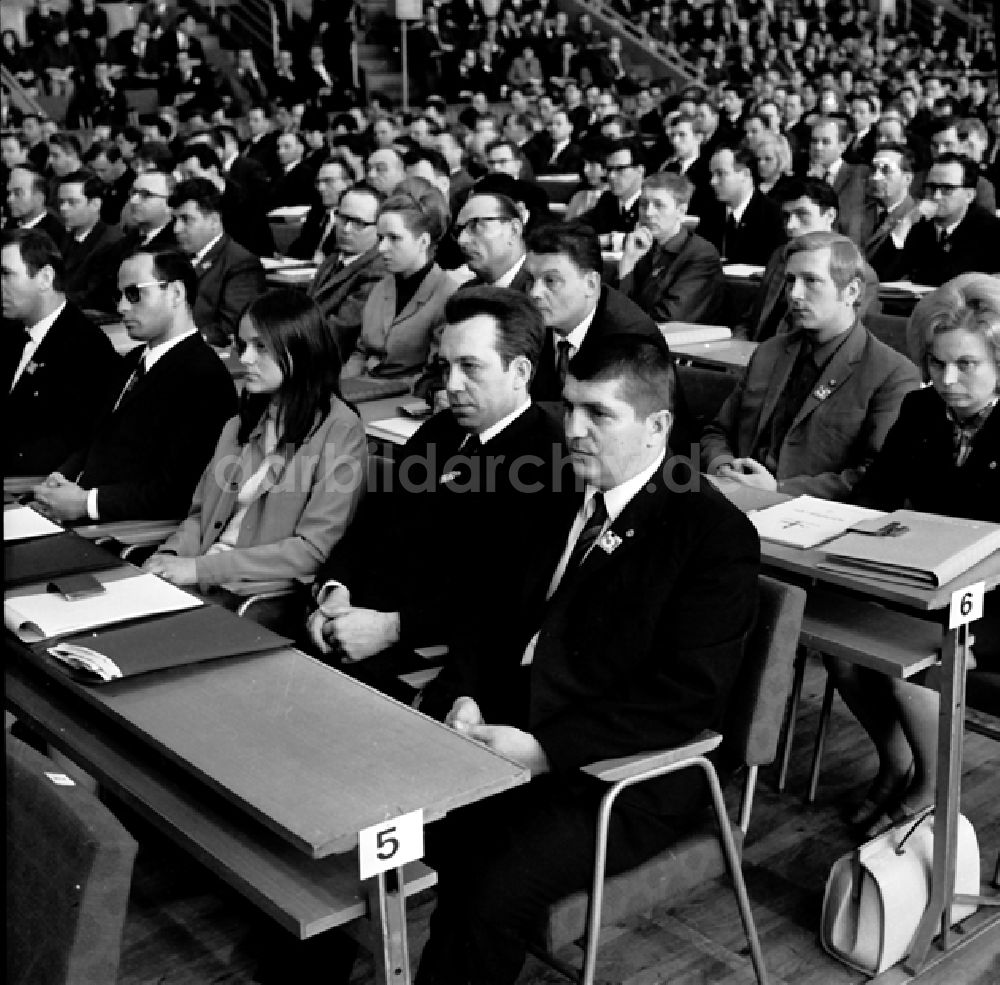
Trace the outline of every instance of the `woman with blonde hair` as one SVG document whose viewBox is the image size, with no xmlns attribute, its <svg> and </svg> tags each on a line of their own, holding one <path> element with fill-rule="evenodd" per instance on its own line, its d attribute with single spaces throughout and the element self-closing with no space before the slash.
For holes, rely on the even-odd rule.
<svg viewBox="0 0 1000 985">
<path fill-rule="evenodd" d="M 782 199 L 783 191 L 792 173 L 792 153 L 788 140 L 784 135 L 767 132 L 758 137 L 752 144 L 753 153 L 757 163 L 759 181 L 758 186 L 761 193 L 780 203 Z"/>
<path fill-rule="evenodd" d="M 1000 522 L 1000 304 L 1000 278 L 972 272 L 955 278 L 922 299 L 915 308 L 907 330 L 911 353 L 931 385 L 907 395 L 880 452 L 853 491 L 852 499 L 860 504 L 888 511 L 904 508 L 969 519 Z M 931 670 L 923 679 L 894 680 L 832 658 L 826 661 L 846 702 L 875 743 L 880 767 L 864 802 L 851 817 L 868 838 L 919 813 L 935 801 L 938 701 Z M 1000 680 L 1000 591 L 987 594 L 984 617 L 975 624 L 974 666 Z"/>
</svg>

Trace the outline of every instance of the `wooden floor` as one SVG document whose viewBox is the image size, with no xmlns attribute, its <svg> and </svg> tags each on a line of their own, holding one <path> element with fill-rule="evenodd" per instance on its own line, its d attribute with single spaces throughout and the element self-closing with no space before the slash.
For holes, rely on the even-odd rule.
<svg viewBox="0 0 1000 985">
<path fill-rule="evenodd" d="M 823 887 L 830 864 L 853 845 L 837 811 L 843 800 L 858 797 L 873 769 L 873 755 L 860 729 L 838 700 L 816 806 L 806 809 L 802 799 L 823 680 L 819 666 L 811 665 L 807 674 L 789 785 L 783 796 L 775 792 L 776 768 L 763 771 L 746 849 L 744 870 L 772 985 L 853 985 L 866 979 L 828 956 L 818 944 L 817 934 Z M 119 985 L 246 985 L 264 980 L 258 968 L 262 952 L 277 950 L 281 942 L 241 899 L 214 881 L 197 866 L 153 839 L 141 848 L 124 942 Z M 634 985 L 741 985 L 754 981 L 736 908 L 726 882 L 710 883 L 680 906 L 659 909 L 610 932 L 602 949 L 600 980 Z M 1000 745 L 971 734 L 965 748 L 962 804 L 979 837 L 984 882 L 991 879 L 1000 844 Z M 1000 930 L 961 948 L 919 979 L 921 985 L 998 985 L 1000 981 L 1000 934 Z M 411 955 L 417 959 L 434 899 L 429 895 L 410 907 Z M 524 985 L 567 981 L 532 959 L 518 981 Z M 371 959 L 365 953 L 356 962 L 350 985 L 366 985 L 374 980 Z M 298 974 L 289 971 L 286 985 L 307 985 Z M 575 947 L 562 956 L 576 960 Z"/>
</svg>

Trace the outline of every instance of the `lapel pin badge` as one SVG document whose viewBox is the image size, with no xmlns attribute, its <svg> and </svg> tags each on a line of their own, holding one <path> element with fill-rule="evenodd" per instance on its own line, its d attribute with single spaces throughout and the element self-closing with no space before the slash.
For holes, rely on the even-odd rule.
<svg viewBox="0 0 1000 985">
<path fill-rule="evenodd" d="M 821 401 L 827 399 L 832 393 L 836 380 L 830 380 L 829 382 L 818 386 L 814 392 L 815 398 Z"/>
<path fill-rule="evenodd" d="M 613 530 L 609 529 L 603 533 L 598 542 L 598 546 L 609 555 L 621 545 L 622 539 Z"/>
<path fill-rule="evenodd" d="M 451 483 L 458 479 L 460 474 L 458 471 L 450 471 L 443 474 L 442 475 L 439 480 L 440 484 L 446 484 Z"/>
</svg>

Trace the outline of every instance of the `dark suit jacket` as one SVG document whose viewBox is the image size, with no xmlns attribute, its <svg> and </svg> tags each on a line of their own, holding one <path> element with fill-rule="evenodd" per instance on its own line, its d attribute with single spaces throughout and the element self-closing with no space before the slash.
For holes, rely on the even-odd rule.
<svg viewBox="0 0 1000 985">
<path fill-rule="evenodd" d="M 914 225 L 907 236 L 902 251 L 895 250 L 895 256 L 887 262 L 887 277 L 891 280 L 906 278 L 916 283 L 938 286 L 963 272 L 1000 273 L 1000 220 L 972 204 L 944 247 L 938 242 L 936 228 L 930 220 L 922 220 Z"/>
<path fill-rule="evenodd" d="M 46 211 L 38 222 L 32 228 L 47 233 L 53 240 L 57 247 L 61 244 L 66 234 L 65 228 L 57 217 L 50 211 Z M 5 224 L 5 229 L 14 230 L 25 228 L 11 218 Z"/>
<path fill-rule="evenodd" d="M 408 647 L 446 642 L 470 610 L 468 596 L 476 596 L 516 576 L 533 541 L 553 522 L 571 513 L 576 485 L 569 470 L 555 471 L 565 452 L 561 428 L 536 406 L 532 406 L 471 457 L 458 451 L 468 433 L 447 409 L 424 423 L 395 459 L 392 489 L 369 491 L 356 518 L 316 577 L 317 587 L 332 579 L 349 587 L 354 605 L 401 612 L 401 641 Z M 446 541 L 474 535 L 478 545 L 472 569 L 457 565 L 438 565 L 430 576 L 427 569 L 426 540 L 429 531 Z M 556 475 L 567 487 L 558 489 Z"/>
<path fill-rule="evenodd" d="M 315 171 L 303 162 L 300 162 L 288 171 L 280 169 L 272 181 L 266 210 L 268 211 L 281 207 L 306 205 L 313 206 L 318 200 L 318 194 L 315 187 Z"/>
<path fill-rule="evenodd" d="M 268 132 L 256 140 L 249 141 L 244 149 L 244 156 L 260 164 L 264 169 L 270 180 L 275 180 L 281 169 L 277 157 L 277 132 Z"/>
<path fill-rule="evenodd" d="M 148 245 L 143 245 L 143 236 L 136 226 L 125 233 L 119 245 L 119 263 L 127 256 L 139 250 L 154 252 L 165 249 L 180 249 L 174 229 L 172 220 L 161 230 L 157 234 Z"/>
<path fill-rule="evenodd" d="M 638 215 L 638 200 L 627 212 L 623 213 L 618 199 L 609 191 L 605 191 L 592 209 L 580 216 L 579 220 L 591 226 L 599 234 L 605 234 L 613 232 L 629 232 L 634 228 Z"/>
<path fill-rule="evenodd" d="M 99 220 L 93 229 L 82 242 L 78 242 L 69 232 L 61 245 L 66 267 L 65 294 L 81 308 L 112 312 L 116 310 L 117 259 L 120 255 L 121 232 Z"/>
<path fill-rule="evenodd" d="M 879 276 L 886 279 L 893 279 L 886 275 L 893 263 L 897 251 L 892 242 L 891 233 L 896 224 L 913 210 L 917 203 L 910 195 L 906 195 L 902 201 L 880 222 L 877 218 L 875 201 L 866 201 L 862 247 L 865 257 Z"/>
<path fill-rule="evenodd" d="M 683 228 L 678 234 L 661 247 L 655 246 L 637 262 L 633 270 L 621 283 L 620 290 L 634 301 L 658 323 L 673 321 L 711 323 L 720 310 L 724 295 L 724 281 L 719 254 L 709 242 Z"/>
<path fill-rule="evenodd" d="M 285 255 L 296 258 L 312 260 L 317 249 L 322 245 L 324 257 L 337 253 L 336 232 L 333 228 L 321 244 L 320 240 L 327 223 L 328 211 L 321 203 L 310 208 L 299 234 L 288 247 Z"/>
<path fill-rule="evenodd" d="M 373 288 L 386 274 L 385 262 L 375 247 L 342 269 L 338 269 L 338 256 L 335 252 L 326 258 L 319 268 L 308 290 L 309 294 L 319 305 L 327 324 L 337 343 L 343 359 L 347 358 L 356 346 L 362 327 L 365 304 Z"/>
<path fill-rule="evenodd" d="M 744 640 L 752 625 L 756 603 L 760 544 L 748 519 L 705 483 L 700 491 L 671 492 L 661 469 L 625 508 L 609 529 L 619 540 L 612 550 L 596 545 L 581 565 L 565 574 L 551 599 L 545 600 L 549 584 L 565 545 L 572 519 L 553 526 L 532 553 L 532 560 L 498 597 L 484 599 L 484 612 L 471 632 L 454 641 L 446 669 L 427 687 L 420 709 L 443 718 L 456 697 L 466 694 L 477 701 L 486 722 L 511 725 L 529 731 L 545 750 L 552 771 L 572 789 L 588 784 L 577 772 L 587 763 L 687 741 L 703 729 L 719 727 L 742 660 Z M 622 795 L 627 802 L 655 813 L 673 815 L 689 810 L 701 789 L 701 779 L 683 774 L 643 784 Z M 538 638 L 529 670 L 519 667 L 525 648 L 537 632 Z"/>
<path fill-rule="evenodd" d="M 196 268 L 199 274 L 197 294 L 193 310 L 195 321 L 203 335 L 211 344 L 219 346 L 228 345 L 237 331 L 239 317 L 248 303 L 265 291 L 265 276 L 260 260 L 233 240 L 228 234 L 224 234 L 219 241 Z"/>
<path fill-rule="evenodd" d="M 781 210 L 777 204 L 755 189 L 735 230 L 727 230 L 726 211 L 719 203 L 708 213 L 700 217 L 698 233 L 718 250 L 724 262 L 765 265 L 775 249 L 786 241 Z"/>
<path fill-rule="evenodd" d="M 78 481 L 84 489 L 98 488 L 98 512 L 101 520 L 177 518 L 186 515 L 195 486 L 210 458 L 225 422 L 237 412 L 237 397 L 229 371 L 198 333 L 181 341 L 161 357 L 115 408 L 114 404 L 144 352 L 142 345 L 125 356 L 122 372 L 88 446 L 71 455 L 58 469 L 69 479 Z"/>
<path fill-rule="evenodd" d="M 886 437 L 881 450 L 853 491 L 852 501 L 889 511 L 906 507 L 924 512 L 996 522 L 1000 513 L 1000 411 L 996 406 L 974 439 L 971 452 L 962 467 L 955 466 L 953 457 L 952 428 L 944 402 L 933 387 L 927 387 L 904 396 L 898 419 Z"/>
<path fill-rule="evenodd" d="M 829 499 L 845 499 L 862 473 L 874 458 L 896 418 L 903 395 L 919 387 L 920 377 L 913 363 L 877 339 L 858 322 L 824 369 L 820 383 L 796 412 L 777 456 L 779 490 L 795 495 L 806 494 Z M 800 332 L 778 335 L 760 344 L 740 382 L 702 435 L 702 463 L 707 471 L 735 457 L 752 457 L 773 415 L 778 400 L 786 386 L 800 346 Z"/>
<path fill-rule="evenodd" d="M 536 170 L 542 173 L 553 174 L 576 174 L 582 166 L 582 148 L 571 139 L 570 143 L 552 160 L 551 155 L 541 162 Z"/>
<path fill-rule="evenodd" d="M 860 140 L 856 136 L 852 137 L 843 156 L 845 161 L 850 164 L 859 164 L 871 166 L 878 143 L 877 133 L 874 124 Z"/>
<path fill-rule="evenodd" d="M 233 180 L 227 179 L 224 186 L 221 205 L 221 215 L 225 231 L 241 246 L 257 257 L 271 256 L 276 250 L 270 224 L 263 210 L 263 200 L 261 196 L 238 184 Z"/>
<path fill-rule="evenodd" d="M 833 183 L 833 188 L 838 198 L 838 217 L 834 228 L 860 246 L 863 240 L 864 211 L 869 168 L 863 164 L 850 164 L 845 161 L 839 169 Z"/>
<path fill-rule="evenodd" d="M 49 474 L 69 455 L 89 441 L 98 417 L 119 382 L 121 361 L 104 332 L 87 319 L 72 302 L 68 302 L 34 353 L 32 361 L 36 367 L 32 372 L 26 368 L 6 398 L 7 437 L 4 443 L 4 469 L 7 474 L 26 475 Z M 11 379 L 23 351 L 8 332 L 3 341 L 6 381 Z"/>
</svg>

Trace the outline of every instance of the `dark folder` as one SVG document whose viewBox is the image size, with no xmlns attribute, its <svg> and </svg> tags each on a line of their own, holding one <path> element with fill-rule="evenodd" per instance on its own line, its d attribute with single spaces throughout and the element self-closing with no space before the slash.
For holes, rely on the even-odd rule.
<svg viewBox="0 0 1000 985">
<path fill-rule="evenodd" d="M 10 588 L 28 584 L 44 582 L 55 577 L 110 569 L 124 564 L 118 556 L 73 532 L 66 532 L 29 540 L 12 542 L 4 545 L 4 579 L 6 587 Z"/>
<path fill-rule="evenodd" d="M 158 618 L 136 622 L 126 626 L 66 638 L 61 643 L 84 647 L 94 651 L 111 661 L 123 677 L 226 657 L 268 652 L 288 646 L 289 640 L 248 619 L 240 617 L 220 606 L 209 604 Z M 107 683 L 98 676 L 76 666 L 64 668 L 77 679 L 92 684 Z"/>
<path fill-rule="evenodd" d="M 399 395 L 409 394 L 411 390 L 411 381 L 407 379 L 386 379 L 359 377 L 351 377 L 342 381 L 341 388 L 343 399 L 356 403 L 386 398 Z"/>
</svg>

